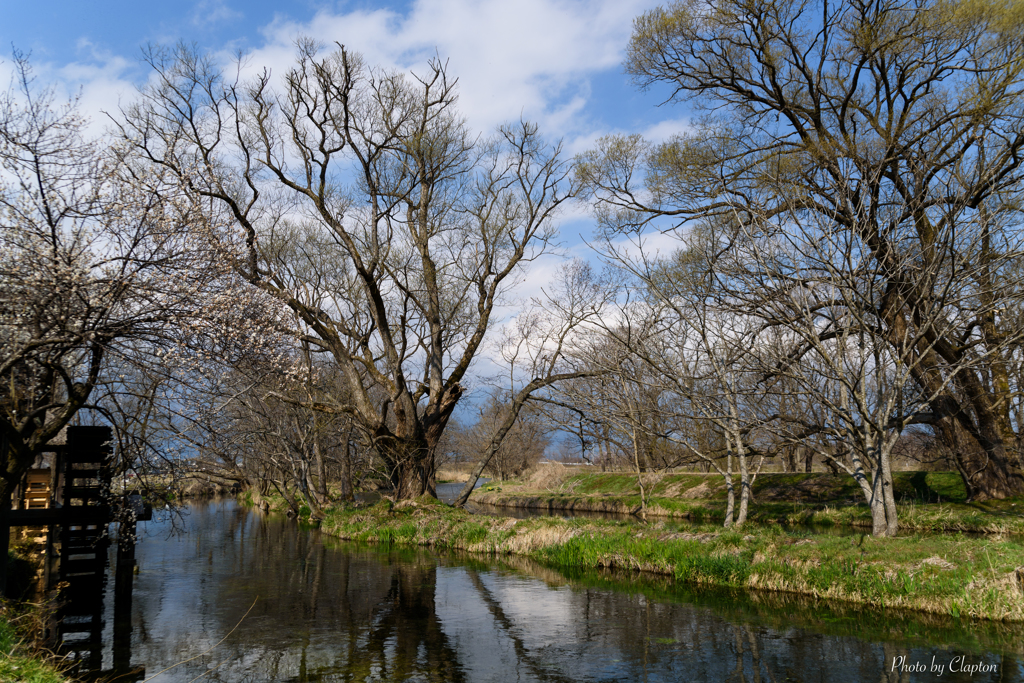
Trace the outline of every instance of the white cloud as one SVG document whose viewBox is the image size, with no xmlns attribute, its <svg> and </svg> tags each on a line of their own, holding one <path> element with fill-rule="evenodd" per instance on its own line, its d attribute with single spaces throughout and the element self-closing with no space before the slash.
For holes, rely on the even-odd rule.
<svg viewBox="0 0 1024 683">
<path fill-rule="evenodd" d="M 191 17 L 191 21 L 193 25 L 201 27 L 208 27 L 217 24 L 228 22 L 242 18 L 242 13 L 230 8 L 225 0 L 200 0 L 194 7 Z"/>
<path fill-rule="evenodd" d="M 91 135 L 98 135 L 108 126 L 109 120 L 104 112 L 116 112 L 119 102 L 130 100 L 137 90 L 129 75 L 138 67 L 133 61 L 100 49 L 87 40 L 80 40 L 75 46 L 81 58 L 63 65 L 48 61 L 29 59 L 29 65 L 33 79 L 33 97 L 39 97 L 44 89 L 52 89 L 53 104 L 57 106 L 74 99 L 78 100 L 78 113 L 87 119 L 86 132 Z M 15 65 L 12 60 L 4 60 L 0 65 L 0 82 L 5 89 L 10 84 L 15 72 Z"/>
<path fill-rule="evenodd" d="M 129 101 L 135 96 L 136 88 L 129 76 L 135 64 L 121 57 L 107 54 L 97 54 L 94 59 L 88 62 L 77 62 L 69 64 L 57 70 L 59 80 L 69 92 L 78 95 L 82 113 L 89 118 L 89 131 L 95 135 L 101 132 L 111 124 L 107 114 L 116 115 L 120 105 Z"/>
<path fill-rule="evenodd" d="M 227 63 L 239 45 L 257 44 L 248 54 L 251 71 L 268 68 L 280 76 L 294 63 L 296 38 L 307 35 L 329 46 L 339 43 L 363 55 L 367 64 L 383 68 L 423 73 L 430 58 L 448 60 L 450 75 L 459 79 L 459 108 L 476 131 L 487 134 L 500 123 L 522 117 L 538 123 L 544 136 L 566 139 L 567 154 L 587 150 L 615 117 L 606 110 L 617 103 L 597 102 L 591 80 L 619 69 L 635 16 L 656 3 L 651 0 L 523 0 L 515 4 L 503 0 L 414 0 L 403 13 L 389 9 L 341 11 L 323 9 L 308 21 L 297 21 L 278 14 L 261 28 L 257 40 L 223 31 L 220 56 Z M 52 78 L 59 79 L 69 94 L 81 88 L 84 111 L 97 123 L 105 120 L 100 111 L 115 109 L 119 100 L 134 96 L 134 81 L 146 75 L 135 58 L 108 54 L 83 40 L 74 63 L 48 66 Z M 224 0 L 198 0 L 191 11 L 192 22 L 204 28 L 237 20 L 241 15 Z M 648 137 L 658 140 L 679 130 L 680 121 L 666 121 L 647 130 Z M 37 72 L 45 66 L 36 62 Z"/>
<path fill-rule="evenodd" d="M 544 136 L 565 139 L 565 151 L 569 155 L 592 148 L 598 136 L 611 132 L 627 132 L 615 118 L 616 102 L 598 101 L 592 80 L 619 71 L 634 17 L 657 3 L 652 0 L 522 0 L 514 4 L 505 0 L 414 0 L 403 13 L 387 9 L 343 11 L 321 10 L 309 21 L 296 21 L 280 15 L 264 25 L 258 36 L 232 35 L 221 43 L 219 55 L 226 63 L 237 45 L 254 44 L 247 63 L 252 71 L 268 68 L 279 77 L 294 63 L 296 37 L 309 36 L 330 46 L 337 42 L 363 55 L 367 64 L 389 69 L 423 71 L 428 60 L 436 56 L 449 62 L 449 75 L 459 78 L 460 109 L 474 129 L 485 134 L 502 122 L 522 117 L 537 122 Z M 77 61 L 62 66 L 35 64 L 43 83 L 59 81 L 67 93 L 81 92 L 81 102 L 95 129 L 108 125 L 102 111 L 116 111 L 119 102 L 134 98 L 135 82 L 150 75 L 132 59 L 104 53 L 88 43 L 81 43 Z M 550 285 L 563 259 L 551 254 L 526 267 L 515 293 L 518 303 L 509 302 L 499 310 L 497 317 L 509 325 L 524 303 Z M 594 261 L 594 256 L 576 235 L 589 233 L 592 220 L 584 204 L 567 206 L 560 220 L 565 253 Z M 199 0 L 189 18 L 203 29 L 237 20 L 241 16 L 223 0 Z M 685 128 L 685 119 L 661 121 L 642 131 L 646 138 L 661 141 Z M 480 357 L 477 373 L 486 375 L 497 366 L 493 347 Z M 655 235 L 652 239 L 663 249 L 675 248 L 673 236 Z M 164 42 L 172 43 L 179 37 L 170 35 Z"/>
<path fill-rule="evenodd" d="M 522 116 L 539 123 L 546 134 L 560 136 L 576 133 L 587 127 L 587 107 L 590 102 L 590 77 L 608 69 L 618 69 L 630 32 L 632 18 L 652 3 L 634 0 L 630 2 L 563 0 L 524 0 L 515 4 L 502 0 L 416 0 L 405 15 L 386 10 L 334 13 L 321 11 L 310 22 L 276 21 L 263 29 L 266 44 L 252 53 L 252 64 L 285 69 L 293 58 L 295 37 L 305 34 L 327 44 L 337 42 L 363 54 L 368 64 L 404 70 L 421 69 L 435 54 L 449 61 L 451 73 L 460 80 L 460 108 L 477 130 L 487 131 L 504 121 Z"/>
<path fill-rule="evenodd" d="M 649 141 L 658 143 L 663 142 L 675 135 L 680 135 L 690 130 L 691 126 L 687 119 L 668 119 L 657 122 L 645 129 L 642 133 L 643 137 Z"/>
</svg>

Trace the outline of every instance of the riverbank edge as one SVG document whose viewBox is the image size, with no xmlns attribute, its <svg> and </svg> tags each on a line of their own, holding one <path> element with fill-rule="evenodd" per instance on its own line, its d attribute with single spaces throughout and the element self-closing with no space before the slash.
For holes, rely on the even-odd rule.
<svg viewBox="0 0 1024 683">
<path fill-rule="evenodd" d="M 1024 515 L 998 516 L 964 504 L 946 503 L 910 503 L 897 505 L 900 530 L 923 532 L 959 532 L 985 534 L 1024 534 Z M 473 492 L 472 502 L 503 508 L 541 510 L 555 513 L 592 512 L 632 515 L 640 511 L 640 496 L 580 495 L 533 491 L 515 493 Z M 825 506 L 803 503 L 754 503 L 748 514 L 748 521 L 757 524 L 800 525 L 846 527 L 869 530 L 873 525 L 867 505 Z M 698 523 L 721 523 L 724 519 L 724 502 L 685 501 L 671 498 L 653 497 L 648 500 L 645 515 L 670 519 L 683 519 Z"/>
<path fill-rule="evenodd" d="M 959 535 L 878 539 L 867 536 L 839 537 L 788 531 L 779 527 L 748 525 L 737 530 L 706 526 L 684 533 L 667 531 L 659 524 L 638 525 L 611 521 L 551 518 L 515 519 L 473 515 L 425 496 L 415 501 L 383 501 L 371 506 L 329 506 L 320 525 L 321 532 L 341 539 L 386 545 L 422 546 L 458 550 L 490 556 L 523 555 L 558 568 L 615 568 L 669 576 L 682 584 L 801 595 L 817 599 L 965 618 L 1024 623 L 1024 549 L 1019 542 L 998 536 L 978 538 Z M 285 510 L 284 500 L 268 499 L 270 510 Z M 242 503 L 257 504 L 252 494 L 242 494 Z"/>
<path fill-rule="evenodd" d="M 34 683 L 67 683 L 68 679 L 43 655 L 23 648 L 15 629 L 4 613 L 0 611 L 0 680 L 15 683 L 29 682 Z"/>
</svg>

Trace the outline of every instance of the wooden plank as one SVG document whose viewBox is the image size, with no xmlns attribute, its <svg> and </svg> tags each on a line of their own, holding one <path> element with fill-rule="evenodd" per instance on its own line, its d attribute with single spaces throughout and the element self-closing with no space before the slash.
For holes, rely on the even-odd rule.
<svg viewBox="0 0 1024 683">
<path fill-rule="evenodd" d="M 110 510 L 108 506 L 101 505 L 67 508 L 39 508 L 23 510 L 10 510 L 10 526 L 47 526 L 53 524 L 94 524 L 107 522 L 110 518 Z"/>
</svg>

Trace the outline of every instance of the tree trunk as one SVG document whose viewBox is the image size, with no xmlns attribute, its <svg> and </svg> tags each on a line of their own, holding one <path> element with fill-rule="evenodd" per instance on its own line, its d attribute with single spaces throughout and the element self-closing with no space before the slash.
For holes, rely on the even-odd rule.
<svg viewBox="0 0 1024 683">
<path fill-rule="evenodd" d="M 872 522 L 872 536 L 877 537 L 884 537 L 888 535 L 888 526 L 884 502 L 880 485 L 874 488 L 872 497 L 869 501 L 869 507 L 871 512 Z"/>
<path fill-rule="evenodd" d="M 299 478 L 300 490 L 310 509 L 310 519 L 314 522 L 319 522 L 323 520 L 325 516 L 321 508 L 320 502 L 317 498 L 314 487 L 311 481 L 310 468 L 307 461 L 303 459 L 301 465 L 301 469 Z"/>
<path fill-rule="evenodd" d="M 724 526 L 728 528 L 732 526 L 735 506 L 735 496 L 734 487 L 730 476 L 726 476 L 727 488 L 727 505 L 725 515 Z"/>
<path fill-rule="evenodd" d="M 740 502 L 739 509 L 734 526 L 740 526 L 744 524 L 747 518 L 749 503 L 749 488 L 746 484 L 741 484 Z"/>
<path fill-rule="evenodd" d="M 314 436 L 314 447 L 316 460 L 317 474 L 316 490 L 318 498 L 322 505 L 326 505 L 329 501 L 329 495 L 327 481 L 327 474 L 326 461 L 318 432 Z"/>
<path fill-rule="evenodd" d="M 969 501 L 982 501 L 992 499 L 1000 499 L 1024 493 L 1024 480 L 1019 473 L 1014 472 L 1005 448 L 1004 440 L 997 426 L 979 417 L 977 438 L 959 420 L 947 419 L 940 423 L 938 432 L 943 443 L 950 451 L 965 485 Z"/>
<path fill-rule="evenodd" d="M 466 503 L 482 473 L 502 446 L 507 435 L 514 425 L 521 410 L 533 391 L 554 382 L 554 378 L 549 376 L 547 379 L 536 378 L 518 392 L 514 398 L 510 407 L 503 420 L 498 426 L 485 453 L 466 482 L 457 499 L 453 504 L 456 507 L 463 507 Z"/>
<path fill-rule="evenodd" d="M 1024 493 L 1024 476 L 1013 470 L 1007 450 L 1007 436 L 1011 430 L 1003 423 L 998 406 L 1008 401 L 1008 397 L 995 394 L 973 370 L 961 369 L 948 385 L 942 386 L 941 370 L 932 357 L 936 355 L 944 357 L 947 362 L 956 361 L 958 352 L 946 340 L 940 340 L 936 347 L 919 363 L 914 366 L 913 379 L 934 396 L 930 406 L 933 413 L 943 418 L 937 426 L 941 439 L 953 455 L 971 501 L 1006 498 Z M 902 333 L 906 325 L 902 319 L 896 318 L 894 332 Z"/>
<path fill-rule="evenodd" d="M 751 492 L 751 483 L 745 453 L 740 452 L 738 456 L 739 462 L 741 481 L 740 503 L 739 510 L 735 524 L 739 526 L 744 524 L 747 517 Z"/>
<path fill-rule="evenodd" d="M 735 496 L 734 483 L 732 477 L 732 453 L 727 454 L 727 463 L 726 472 L 724 477 L 727 490 L 727 504 L 724 523 L 724 527 L 731 527 L 734 522 Z"/>
<path fill-rule="evenodd" d="M 0 493 L 0 599 L 6 598 L 6 592 L 8 560 L 10 533 L 9 520 L 11 506 L 11 495 L 9 490 L 5 487 Z M 4 486 L 3 478 L 0 478 L 0 486 Z"/>
<path fill-rule="evenodd" d="M 854 470 L 853 475 L 855 480 L 860 486 L 868 503 L 872 521 L 872 537 L 883 537 L 887 535 L 888 524 L 885 507 L 882 480 L 879 472 L 874 472 L 869 482 L 863 468 L 863 462 L 854 454 Z"/>
<path fill-rule="evenodd" d="M 895 534 L 896 523 L 895 506 L 891 511 L 891 518 L 886 506 L 886 484 L 881 449 L 871 439 L 872 435 L 863 430 L 858 435 L 857 441 L 851 448 L 850 455 L 852 469 L 844 467 L 860 487 L 869 506 L 872 520 L 872 536 L 883 537 Z M 888 486 L 891 495 L 891 471 Z M 827 463 L 832 463 L 832 459 L 826 459 Z M 890 526 L 894 530 L 890 533 Z"/>
<path fill-rule="evenodd" d="M 898 529 L 898 524 L 897 511 L 894 494 L 893 478 L 892 474 L 890 457 L 891 447 L 887 445 L 883 445 L 879 452 L 879 456 L 881 459 L 881 470 L 883 490 L 883 502 L 886 518 L 886 536 L 896 536 Z"/>
<path fill-rule="evenodd" d="M 354 493 L 352 479 L 351 454 L 351 426 L 346 432 L 344 443 L 344 451 L 341 464 L 341 499 L 347 501 L 354 501 Z"/>
<path fill-rule="evenodd" d="M 634 424 L 632 429 L 634 462 L 636 469 L 636 473 L 640 495 L 640 507 L 637 513 L 641 520 L 646 522 L 647 500 L 644 482 L 644 474 L 639 453 L 640 453 L 637 430 Z"/>
<path fill-rule="evenodd" d="M 297 516 L 300 510 L 300 506 L 295 498 L 289 490 L 286 482 L 282 481 L 280 486 L 276 480 L 270 480 L 276 490 L 281 494 L 288 504 L 289 510 Z"/>
<path fill-rule="evenodd" d="M 391 469 L 391 480 L 393 493 L 398 500 L 414 499 L 424 495 L 436 496 L 435 475 L 432 460 L 432 451 L 425 439 L 411 439 L 398 442 L 383 454 Z"/>
</svg>

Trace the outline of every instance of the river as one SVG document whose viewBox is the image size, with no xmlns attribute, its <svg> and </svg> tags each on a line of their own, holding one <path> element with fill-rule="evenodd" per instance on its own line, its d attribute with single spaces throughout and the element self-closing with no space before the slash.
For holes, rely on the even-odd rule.
<svg viewBox="0 0 1024 683">
<path fill-rule="evenodd" d="M 141 525 L 130 625 L 120 625 L 116 668 L 112 619 L 104 631 L 103 668 L 108 674 L 136 670 L 120 680 L 144 680 L 166 669 L 153 682 L 372 681 L 556 681 L 872 681 L 1024 681 L 1024 630 L 1019 626 L 983 624 L 816 604 L 785 597 L 685 590 L 664 579 L 595 571 L 568 575 L 525 559 L 499 560 L 419 549 L 391 550 L 342 542 L 280 516 L 262 515 L 227 500 L 192 503 L 176 526 L 169 515 Z M 961 671 L 980 666 L 972 676 Z"/>
</svg>

